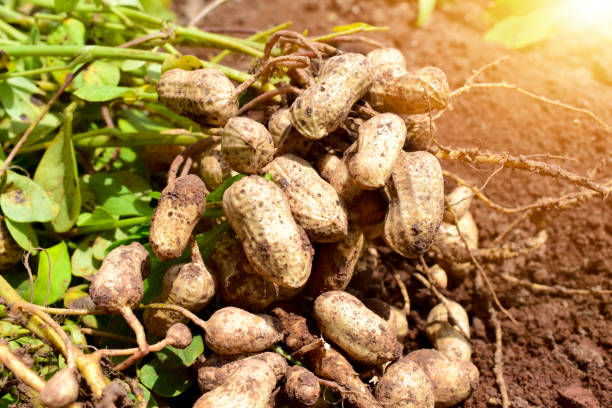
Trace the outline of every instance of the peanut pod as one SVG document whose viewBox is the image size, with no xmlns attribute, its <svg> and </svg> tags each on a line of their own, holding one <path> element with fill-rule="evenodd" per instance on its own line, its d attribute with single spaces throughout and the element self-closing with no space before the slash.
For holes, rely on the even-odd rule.
<svg viewBox="0 0 612 408">
<path fill-rule="evenodd" d="M 410 153 L 402 152 L 393 170 L 391 178 L 384 189 L 389 202 L 389 209 L 385 219 L 383 237 L 388 246 L 404 257 L 417 257 L 428 250 L 442 221 L 444 202 L 443 180 L 441 167 L 437 159 L 428 152 L 414 152 Z"/>
<path fill-rule="evenodd" d="M 257 274 L 283 287 L 296 289 L 303 286 L 310 275 L 312 265 L 313 249 L 302 227 L 296 224 L 286 197 L 276 184 L 258 176 L 249 176 L 239 180 L 227 189 L 223 197 L 223 207 L 226 217 L 241 241 L 246 255 Z"/>
</svg>

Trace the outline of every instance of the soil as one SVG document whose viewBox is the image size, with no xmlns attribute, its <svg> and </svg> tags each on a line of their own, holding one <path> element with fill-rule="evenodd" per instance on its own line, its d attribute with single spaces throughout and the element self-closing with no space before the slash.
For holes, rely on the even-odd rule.
<svg viewBox="0 0 612 408">
<path fill-rule="evenodd" d="M 501 272 L 544 285 L 561 285 L 571 288 L 609 288 L 612 275 L 612 199 L 600 199 L 562 213 L 548 213 L 546 219 L 549 239 L 544 247 L 530 255 L 487 268 L 501 302 L 519 323 L 513 323 L 502 315 L 504 373 L 511 407 L 551 407 L 555 406 L 612 407 L 612 306 L 609 296 L 561 296 L 538 293 L 508 283 L 499 276 Z M 433 65 L 445 70 L 452 88 L 460 87 L 475 69 L 506 55 L 510 58 L 480 75 L 476 81 L 512 83 L 541 95 L 591 110 L 607 123 L 612 123 L 612 88 L 609 75 L 602 74 L 602 64 L 611 66 L 612 58 L 604 45 L 587 36 L 562 35 L 537 46 L 515 51 L 481 40 L 487 25 L 481 15 L 485 0 L 456 2 L 436 11 L 425 28 L 415 29 L 416 2 L 372 0 L 363 1 L 345 0 L 297 1 L 275 0 L 259 1 L 229 0 L 200 22 L 201 27 L 244 27 L 260 30 L 291 19 L 294 23 L 291 29 L 318 34 L 329 32 L 333 26 L 360 21 L 389 27 L 389 31 L 367 34 L 371 38 L 404 51 L 410 69 Z M 445 113 L 437 122 L 439 141 L 446 145 L 477 148 L 520 155 L 541 155 L 534 158 L 556 163 L 580 174 L 586 174 L 601 163 L 595 178 L 604 180 L 612 175 L 612 137 L 590 118 L 582 114 L 539 102 L 507 89 L 476 89 L 453 100 L 453 110 Z M 447 292 L 448 297 L 465 305 L 472 320 L 474 361 L 481 373 L 480 386 L 461 407 L 479 407 L 501 405 L 500 393 L 493 374 L 495 343 L 494 331 L 487 308 L 475 290 L 473 276 Z M 502 205 L 515 206 L 532 202 L 538 198 L 576 191 L 575 187 L 557 180 L 519 171 L 501 170 L 487 185 L 486 192 L 491 199 Z M 413 311 L 410 317 L 412 330 L 406 342 L 408 349 L 431 347 L 423 334 L 423 320 L 433 303 L 432 296 L 415 282 L 409 281 Z M 480 245 L 485 248 L 513 219 L 475 201 L 472 208 L 480 233 Z M 442 166 L 481 186 L 495 168 L 485 166 L 469 166 L 464 163 L 445 161 Z M 371 293 L 401 303 L 393 278 L 381 273 L 373 283 Z M 519 241 L 535 233 L 534 225 L 523 223 L 506 240 Z M 175 5 L 182 16 L 193 16 L 202 5 L 194 1 Z M 246 57 L 230 60 L 236 65 L 247 68 L 250 60 Z M 344 45 L 343 49 L 354 49 L 357 45 Z"/>
</svg>

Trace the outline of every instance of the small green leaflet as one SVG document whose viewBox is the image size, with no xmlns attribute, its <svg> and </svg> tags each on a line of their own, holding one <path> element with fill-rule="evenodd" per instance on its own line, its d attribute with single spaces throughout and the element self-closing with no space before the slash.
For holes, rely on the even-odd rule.
<svg viewBox="0 0 612 408">
<path fill-rule="evenodd" d="M 59 214 L 51 222 L 54 231 L 60 233 L 68 231 L 75 223 L 81 208 L 81 200 L 77 164 L 72 139 L 72 113 L 67 113 L 65 123 L 60 131 L 48 147 L 40 161 L 34 176 L 34 181 L 40 186 L 45 189 L 59 206 Z"/>
<path fill-rule="evenodd" d="M 4 214 L 13 221 L 22 222 L 48 222 L 55 218 L 59 213 L 59 206 L 46 191 L 28 177 L 23 176 L 11 171 L 7 171 L 7 177 L 5 185 L 0 197 L 0 205 Z"/>
<path fill-rule="evenodd" d="M 100 264 L 93 256 L 93 250 L 92 245 L 97 236 L 98 235 L 90 235 L 80 242 L 74 251 L 71 258 L 72 274 L 75 276 L 83 277 L 90 280 L 96 272 Z"/>
<path fill-rule="evenodd" d="M 140 382 L 154 393 L 166 397 L 174 397 L 179 395 L 191 386 L 190 373 L 188 367 L 166 369 L 160 359 L 154 359 L 149 363 L 141 366 L 137 373 Z"/>
<path fill-rule="evenodd" d="M 32 227 L 30 223 L 22 223 L 14 221 L 7 217 L 4 220 L 9 231 L 9 232 L 15 241 L 20 247 L 26 251 L 30 251 L 39 246 L 37 236 Z"/>
<path fill-rule="evenodd" d="M 68 18 L 63 21 L 63 23 L 50 33 L 47 38 L 48 45 L 85 45 L 86 28 L 82 22 L 73 18 Z"/>
<path fill-rule="evenodd" d="M 51 275 L 49 295 L 47 304 L 52 304 L 61 299 L 64 295 L 70 284 L 71 278 L 71 264 L 66 243 L 63 241 L 52 247 L 47 249 L 51 262 Z M 39 251 L 38 274 L 34 282 L 34 290 L 33 303 L 40 305 L 44 304 L 47 293 L 47 283 L 49 279 L 49 265 L 47 255 L 45 251 Z M 26 299 L 30 299 L 30 287 L 27 278 L 24 283 L 17 288 L 23 290 L 22 296 Z"/>
<path fill-rule="evenodd" d="M 201 335 L 194 336 L 190 345 L 184 349 L 179 349 L 172 347 L 167 347 L 156 353 L 156 357 L 162 362 L 165 369 L 191 366 L 204 351 L 204 343 Z"/>
<path fill-rule="evenodd" d="M 436 0 L 419 0 L 418 5 L 418 14 L 416 24 L 419 27 L 423 26 L 429 19 L 434 10 L 436 4 Z"/>
<path fill-rule="evenodd" d="M 96 60 L 75 78 L 74 83 L 74 88 L 91 87 L 99 87 L 106 86 L 117 87 L 120 80 L 120 70 L 118 66 L 108 62 L 100 60 Z"/>
<path fill-rule="evenodd" d="M 93 175 L 89 178 L 88 186 L 96 198 L 97 203 L 110 213 L 118 216 L 133 215 L 152 216 L 153 210 L 149 205 L 150 199 L 149 194 L 152 190 L 146 180 L 136 174 L 125 171 L 110 173 L 100 172 Z"/>
<path fill-rule="evenodd" d="M 80 88 L 72 93 L 82 99 L 89 102 L 100 102 L 109 101 L 123 96 L 129 92 L 131 92 L 131 88 L 108 85 L 104 85 L 100 86 L 96 85 L 88 85 Z"/>
<path fill-rule="evenodd" d="M 88 213 L 86 212 L 79 214 L 77 221 L 77 226 L 81 227 L 84 226 L 94 226 L 94 225 L 111 229 L 115 226 L 117 218 L 115 217 L 108 211 L 102 207 L 96 207 L 92 213 Z"/>
</svg>

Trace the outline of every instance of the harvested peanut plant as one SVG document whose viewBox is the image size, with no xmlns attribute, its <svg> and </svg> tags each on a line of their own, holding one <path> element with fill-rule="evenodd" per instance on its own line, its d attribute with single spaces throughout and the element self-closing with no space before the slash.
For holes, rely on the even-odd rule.
<svg viewBox="0 0 612 408">
<path fill-rule="evenodd" d="M 133 3 L 34 0 L 0 8 L 0 133 L 3 149 L 0 232 L 1 361 L 4 368 L 5 400 L 40 406 L 155 406 L 187 401 L 195 407 L 348 406 L 367 407 L 452 407 L 468 398 L 478 384 L 479 373 L 472 360 L 469 317 L 464 307 L 446 296 L 447 283 L 477 278 L 494 312 L 513 318 L 500 303 L 482 265 L 527 254 L 547 243 L 546 224 L 540 221 L 535 238 L 479 249 L 478 226 L 470 212 L 471 201 L 480 200 L 497 211 L 529 214 L 533 220 L 546 208 L 562 209 L 610 194 L 610 182 L 581 176 L 548 163 L 506 154 L 445 146 L 434 123 L 465 90 L 451 91 L 443 70 L 431 66 L 408 72 L 403 54 L 392 48 L 375 48 L 359 54 L 328 45 L 333 38 L 380 29 L 362 23 L 337 28 L 325 37 L 310 37 L 288 30 L 288 22 L 245 39 L 168 23 L 168 10 Z M 546 198 L 520 209 L 499 208 L 475 186 L 442 168 L 441 159 L 494 164 L 558 178 L 581 189 L 560 198 Z M 432 349 L 411 350 L 405 347 L 411 304 L 406 285 L 425 287 L 437 305 L 429 311 L 425 332 Z M 394 289 L 403 302 L 394 304 L 365 296 L 374 272 L 382 270 L 398 281 Z M 220 64 L 229 51 L 254 58 L 250 74 Z M 177 51 L 185 45 L 224 50 L 209 62 Z M 408 273 L 414 282 L 403 281 L 398 271 Z M 445 193 L 445 180 L 458 185 Z"/>
</svg>

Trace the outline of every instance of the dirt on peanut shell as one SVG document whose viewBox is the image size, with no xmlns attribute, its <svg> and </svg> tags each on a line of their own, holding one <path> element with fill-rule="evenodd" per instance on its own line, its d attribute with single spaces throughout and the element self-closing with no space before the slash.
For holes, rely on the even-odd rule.
<svg viewBox="0 0 612 408">
<path fill-rule="evenodd" d="M 501 302 L 517 320 L 517 325 L 501 315 L 503 331 L 504 371 L 511 407 L 552 407 L 557 406 L 612 407 L 612 306 L 609 296 L 561 296 L 538 293 L 507 283 L 499 275 L 504 273 L 546 285 L 561 285 L 572 288 L 609 288 L 612 275 L 612 197 L 604 201 L 600 199 L 565 212 L 547 214 L 549 242 L 534 254 L 487 268 Z M 509 59 L 480 75 L 476 81 L 512 83 L 541 95 L 591 110 L 607 123 L 612 123 L 612 82 L 604 67 L 612 67 L 612 53 L 606 51 L 604 44 L 586 35 L 566 35 L 520 51 L 509 51 L 502 46 L 482 41 L 482 34 L 489 27 L 481 15 L 486 0 L 458 1 L 437 10 L 424 28 L 415 29 L 416 2 L 375 0 L 264 1 L 229 0 L 200 22 L 200 27 L 237 27 L 261 30 L 291 19 L 295 31 L 307 29 L 314 35 L 329 32 L 333 26 L 359 21 L 389 27 L 388 31 L 366 35 L 386 45 L 398 48 L 405 54 L 409 69 L 432 65 L 444 70 L 453 89 L 460 87 L 475 69 L 506 55 Z M 535 159 L 553 162 L 583 175 L 600 165 L 596 179 L 603 180 L 612 176 L 612 136 L 588 116 L 539 102 L 507 89 L 475 89 L 452 100 L 454 108 L 437 121 L 439 142 L 452 146 L 473 147 L 518 155 L 536 155 Z M 486 308 L 474 289 L 474 280 L 471 276 L 460 285 L 447 291 L 448 297 L 464 305 L 471 317 L 474 353 L 473 358 L 481 373 L 480 387 L 462 407 L 496 406 L 501 401 L 493 370 L 495 345 L 494 331 Z M 511 207 L 529 203 L 541 197 L 558 195 L 577 190 L 567 183 L 519 171 L 501 170 L 487 185 L 486 192 L 494 202 Z M 424 318 L 436 301 L 415 280 L 408 280 L 413 310 L 410 317 L 411 332 L 405 343 L 408 348 L 431 347 L 424 334 Z M 481 246 L 487 246 L 514 219 L 475 201 L 472 208 L 480 231 Z M 443 161 L 442 166 L 481 186 L 495 167 Z M 392 277 L 379 269 L 369 293 L 401 305 L 401 299 Z M 174 5 L 185 22 L 203 6 L 199 2 L 184 0 Z M 507 239 L 515 242 L 534 234 L 534 226 L 523 222 Z M 226 61 L 248 69 L 249 58 L 235 57 Z M 342 49 L 367 51 L 367 47 L 344 43 Z"/>
</svg>

